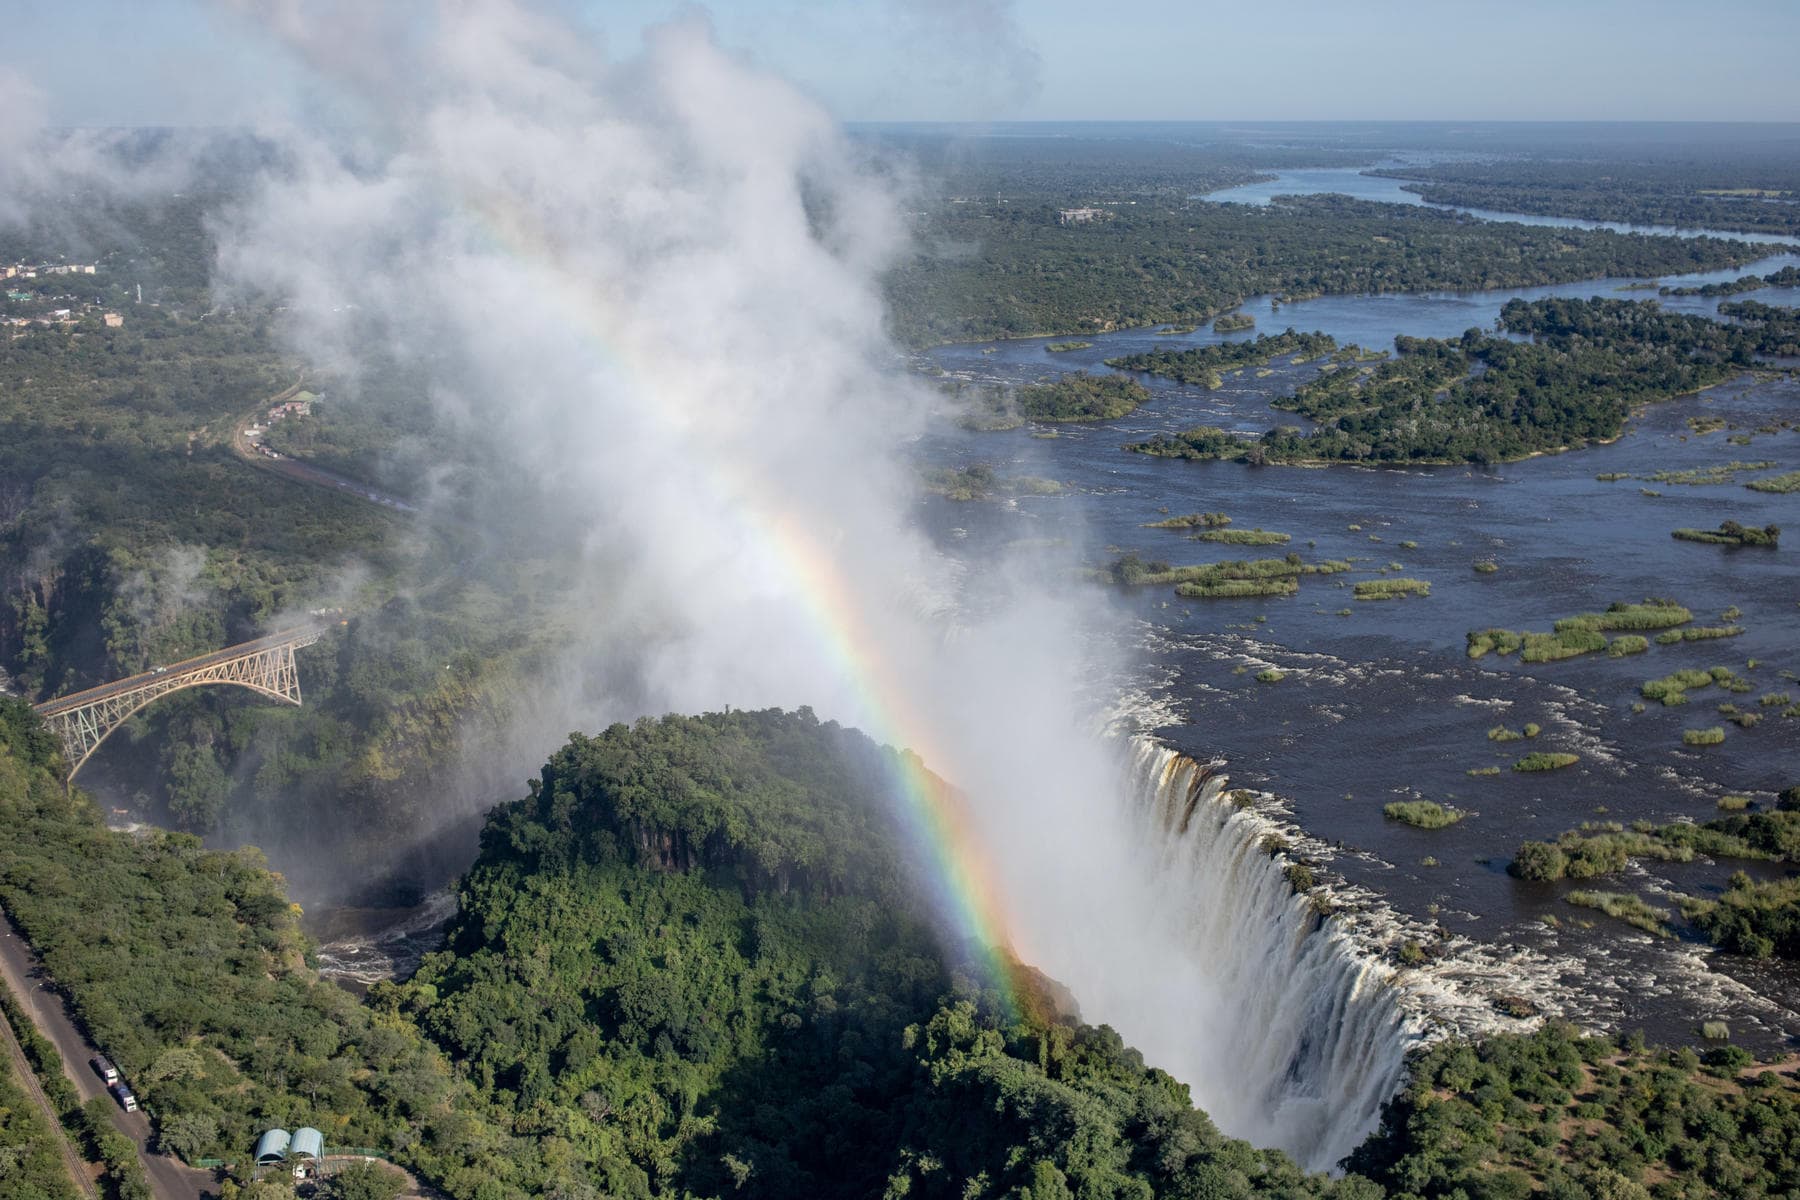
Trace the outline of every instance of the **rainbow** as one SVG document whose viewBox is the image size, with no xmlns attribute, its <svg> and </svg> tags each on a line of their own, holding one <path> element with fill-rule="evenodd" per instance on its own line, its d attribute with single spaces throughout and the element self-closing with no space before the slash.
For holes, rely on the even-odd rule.
<svg viewBox="0 0 1800 1200">
<path fill-rule="evenodd" d="M 790 581 L 824 657 L 847 683 L 862 713 L 856 723 L 869 735 L 896 748 L 889 757 L 903 830 L 933 869 L 931 888 L 939 912 L 974 952 L 979 968 L 1012 1013 L 1042 1010 L 1040 978 L 1014 953 L 1002 893 L 991 859 L 956 790 L 925 768 L 928 761 L 947 765 L 949 758 L 934 756 L 930 727 L 884 654 L 883 645 L 849 579 L 805 515 L 782 505 L 783 487 L 757 475 L 741 459 L 716 462 L 695 481 L 714 511 L 737 514 L 749 543 L 780 576 Z M 648 353 L 634 346 L 610 297 L 559 265 L 564 260 L 533 218 L 518 205 L 494 200 L 464 207 L 497 248 L 546 276 L 559 294 L 545 306 L 606 360 L 638 380 L 652 379 Z M 653 415 L 674 428 L 675 413 L 663 405 L 652 405 Z"/>
</svg>

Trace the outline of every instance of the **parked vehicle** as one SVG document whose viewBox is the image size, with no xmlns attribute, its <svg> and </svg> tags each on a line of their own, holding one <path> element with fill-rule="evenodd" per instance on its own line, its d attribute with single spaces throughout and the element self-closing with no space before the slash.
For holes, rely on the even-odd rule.
<svg viewBox="0 0 1800 1200">
<path fill-rule="evenodd" d="M 106 1084 L 111 1085 L 118 1083 L 120 1079 L 120 1075 L 116 1067 L 103 1055 L 96 1055 L 90 1061 L 90 1066 L 95 1072 Z"/>
<path fill-rule="evenodd" d="M 112 1084 L 109 1090 L 125 1112 L 137 1112 L 138 1106 L 135 1096 L 127 1085 L 121 1081 Z"/>
</svg>

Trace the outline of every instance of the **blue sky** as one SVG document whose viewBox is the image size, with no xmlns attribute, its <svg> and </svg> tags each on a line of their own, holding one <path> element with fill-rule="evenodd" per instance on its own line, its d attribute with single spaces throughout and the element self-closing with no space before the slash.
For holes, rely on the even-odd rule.
<svg viewBox="0 0 1800 1200">
<path fill-rule="evenodd" d="M 845 119 L 1498 119 L 1800 120 L 1800 0 L 1634 0 L 1517 0 L 1501 5 L 1454 0 L 1189 0 L 1129 7 L 1090 0 L 721 0 L 708 6 L 723 41 L 797 81 Z M 6 58 L 48 94 L 51 120 L 71 124 L 227 124 L 305 94 L 305 73 L 251 28 L 207 0 L 5 0 Z M 642 27 L 677 10 L 668 0 L 541 0 L 598 31 L 619 53 L 630 51 Z"/>
</svg>

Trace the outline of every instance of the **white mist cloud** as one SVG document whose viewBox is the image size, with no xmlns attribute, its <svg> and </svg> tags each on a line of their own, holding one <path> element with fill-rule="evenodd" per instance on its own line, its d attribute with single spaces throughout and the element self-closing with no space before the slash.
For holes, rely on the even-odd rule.
<svg viewBox="0 0 1800 1200">
<path fill-rule="evenodd" d="M 974 825 L 994 866 L 1020 952 L 1077 989 L 1117 966 L 1147 903 L 1126 824 L 1118 819 L 1119 761 L 1092 733 L 1092 631 L 1108 622 L 1070 597 L 1069 577 L 1030 562 L 983 564 L 984 603 L 958 604 L 959 570 L 920 533 L 908 441 L 924 429 L 932 396 L 902 370 L 884 329 L 881 272 L 906 245 L 893 171 L 874 171 L 823 110 L 794 88 L 723 51 L 698 16 L 649 30 L 641 57 L 611 62 L 564 27 L 511 0 L 471 0 L 438 6 L 428 30 L 377 44 L 343 44 L 323 2 L 241 3 L 346 87 L 357 87 L 374 60 L 408 85 L 360 92 L 371 122 L 355 152 L 296 130 L 287 166 L 220 228 L 222 282 L 285 296 L 297 350 L 314 362 L 351 368 L 372 344 L 429 374 L 439 416 L 476 435 L 495 457 L 487 469 L 523 478 L 542 521 L 579 531 L 567 547 L 577 569 L 571 664 L 591 656 L 617 664 L 647 711 L 798 704 L 914 747 L 972 798 Z M 587 725 L 637 714 L 601 700 L 582 712 Z"/>
</svg>

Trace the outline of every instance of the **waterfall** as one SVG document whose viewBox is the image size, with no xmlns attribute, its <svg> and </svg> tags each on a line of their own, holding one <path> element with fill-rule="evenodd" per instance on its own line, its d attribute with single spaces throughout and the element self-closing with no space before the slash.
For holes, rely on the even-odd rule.
<svg viewBox="0 0 1800 1200">
<path fill-rule="evenodd" d="M 1154 969 L 1087 990 L 1084 1000 L 1152 1061 L 1189 1085 L 1194 1100 L 1229 1134 L 1287 1151 L 1308 1169 L 1330 1169 L 1377 1126 L 1381 1107 L 1402 1081 L 1405 1051 L 1423 1035 L 1426 1023 L 1397 982 L 1401 973 L 1359 945 L 1343 921 L 1320 914 L 1310 894 L 1296 892 L 1286 874 L 1292 829 L 1225 794 L 1225 778 L 1207 766 L 1143 738 L 1134 740 L 1128 768 L 1128 798 L 1158 928 L 1143 930 L 1141 944 L 1159 948 Z"/>
</svg>

